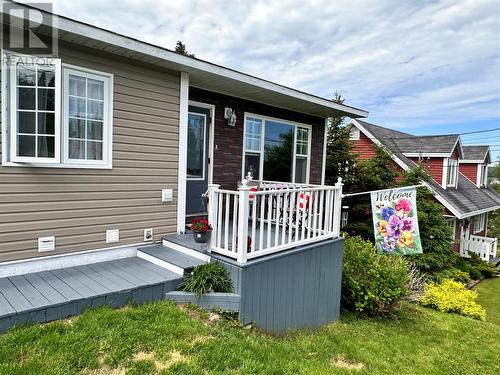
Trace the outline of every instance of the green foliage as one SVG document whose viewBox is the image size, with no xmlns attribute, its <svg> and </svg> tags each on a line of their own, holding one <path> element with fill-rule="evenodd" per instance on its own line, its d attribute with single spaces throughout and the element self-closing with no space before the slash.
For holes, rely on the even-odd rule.
<svg viewBox="0 0 500 375">
<path fill-rule="evenodd" d="M 342 286 L 342 297 L 345 307 L 369 315 L 382 315 L 391 311 L 400 300 L 408 294 L 407 285 L 409 281 L 408 265 L 402 257 L 377 255 L 374 248 L 373 244 L 358 237 L 352 237 L 345 240 Z"/>
<path fill-rule="evenodd" d="M 442 312 L 456 313 L 476 319 L 481 320 L 485 320 L 486 316 L 486 312 L 476 301 L 478 296 L 477 292 L 466 289 L 464 285 L 456 281 L 447 279 L 440 284 L 434 284 L 434 283 L 427 285 L 421 300 L 421 305 L 432 307 Z"/>
<path fill-rule="evenodd" d="M 430 191 L 425 187 L 419 187 L 417 190 L 417 208 L 419 223 L 420 237 L 423 249 L 423 254 L 412 255 L 410 258 L 423 272 L 432 273 L 439 272 L 454 266 L 460 256 L 452 250 L 453 243 L 451 240 L 452 232 L 444 217 L 444 207 L 436 201 Z M 418 185 L 430 179 L 429 175 L 422 165 L 419 165 L 405 173 L 402 183 L 403 186 L 414 185 Z"/>
<path fill-rule="evenodd" d="M 190 57 L 195 57 L 195 55 L 188 52 L 186 48 L 186 45 L 180 41 L 177 41 L 176 44 L 174 51 L 177 53 Z"/>
<path fill-rule="evenodd" d="M 345 188 L 347 192 L 363 192 L 390 188 L 396 186 L 396 178 L 399 174 L 392 169 L 387 167 L 392 161 L 390 153 L 385 148 L 376 147 L 376 157 L 368 160 L 359 161 L 356 170 L 357 174 L 354 185 L 349 189 Z M 349 206 L 349 218 L 348 223 L 343 229 L 353 236 L 360 236 L 366 239 L 372 239 L 374 235 L 373 230 L 370 195 L 366 194 L 357 196 L 345 198 L 343 204 Z"/>
<path fill-rule="evenodd" d="M 192 273 L 184 279 L 179 288 L 187 292 L 193 292 L 198 297 L 211 291 L 216 292 L 229 293 L 233 291 L 233 285 L 228 272 L 219 262 L 216 261 L 195 267 Z"/>
<path fill-rule="evenodd" d="M 356 155 L 352 152 L 353 144 L 349 140 L 349 132 L 350 128 L 344 126 L 344 117 L 329 118 L 327 133 L 327 149 L 325 173 L 326 177 L 326 183 L 333 186 L 337 181 L 339 176 L 342 178 L 345 188 L 348 192 L 356 179 Z M 335 93 L 334 102 L 339 104 L 343 104 L 344 100 L 339 93 Z"/>
<path fill-rule="evenodd" d="M 431 280 L 435 282 L 440 283 L 447 279 L 450 279 L 459 282 L 463 284 L 467 284 L 471 282 L 471 278 L 468 272 L 465 272 L 459 269 L 452 267 L 453 268 L 448 268 L 428 275 Z"/>
<path fill-rule="evenodd" d="M 465 260 L 466 264 L 467 263 L 478 272 L 482 276 L 486 278 L 490 278 L 495 277 L 497 273 L 497 269 L 496 268 L 493 264 L 486 262 L 480 259 L 478 255 L 474 253 L 470 253 L 470 258 Z"/>
</svg>

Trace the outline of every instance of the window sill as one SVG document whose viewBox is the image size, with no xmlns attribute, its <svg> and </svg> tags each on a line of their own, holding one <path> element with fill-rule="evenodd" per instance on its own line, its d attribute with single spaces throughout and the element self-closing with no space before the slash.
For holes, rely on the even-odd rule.
<svg viewBox="0 0 500 375">
<path fill-rule="evenodd" d="M 33 168 L 59 168 L 68 169 L 107 169 L 111 170 L 113 165 L 101 164 L 62 164 L 40 163 L 19 163 L 7 161 L 3 161 L 2 164 L 3 167 L 10 167 Z"/>
</svg>

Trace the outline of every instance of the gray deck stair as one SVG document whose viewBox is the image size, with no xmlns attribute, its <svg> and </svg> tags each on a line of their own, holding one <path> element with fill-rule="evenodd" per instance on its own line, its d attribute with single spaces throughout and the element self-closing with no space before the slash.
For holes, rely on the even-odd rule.
<svg viewBox="0 0 500 375">
<path fill-rule="evenodd" d="M 29 322 L 44 322 L 59 319 L 78 314 L 85 308 L 106 305 L 120 307 L 131 301 L 135 303 L 140 303 L 163 299 L 166 293 L 171 291 L 176 290 L 183 277 L 176 273 L 138 257 L 126 258 L 78 266 L 0 278 L 0 333 L 14 325 Z"/>
<path fill-rule="evenodd" d="M 142 258 L 167 269 L 180 275 L 184 275 L 191 271 L 195 267 L 206 263 L 207 262 L 200 259 L 163 245 L 156 245 L 138 249 L 138 257 Z"/>
</svg>

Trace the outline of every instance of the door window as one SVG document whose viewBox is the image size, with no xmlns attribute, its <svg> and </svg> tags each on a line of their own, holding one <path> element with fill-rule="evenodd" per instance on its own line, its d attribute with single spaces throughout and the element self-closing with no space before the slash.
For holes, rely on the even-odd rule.
<svg viewBox="0 0 500 375">
<path fill-rule="evenodd" d="M 188 120 L 188 138 L 187 161 L 187 179 L 204 179 L 205 173 L 205 136 L 206 116 L 203 114 L 193 113 L 189 113 Z"/>
</svg>

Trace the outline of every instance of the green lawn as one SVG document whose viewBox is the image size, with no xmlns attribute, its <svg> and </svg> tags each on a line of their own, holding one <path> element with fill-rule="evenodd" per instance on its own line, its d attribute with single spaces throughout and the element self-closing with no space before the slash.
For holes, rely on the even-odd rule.
<svg viewBox="0 0 500 375">
<path fill-rule="evenodd" d="M 76 373 L 91 374 L 257 374 L 338 374 L 359 373 L 382 374 L 500 374 L 498 356 L 500 349 L 500 326 L 410 305 L 406 305 L 398 317 L 387 319 L 363 319 L 345 313 L 340 321 L 313 332 L 304 332 L 278 338 L 244 330 L 229 321 L 222 320 L 214 324 L 208 322 L 204 313 L 181 310 L 169 302 L 164 301 L 135 308 L 129 307 L 118 310 L 106 308 L 86 312 L 79 317 L 66 321 L 17 328 L 0 337 L 0 374 L 72 374 Z"/>
<path fill-rule="evenodd" d="M 496 324 L 500 326 L 500 278 L 495 278 L 493 279 L 483 280 L 473 289 L 479 293 L 478 302 L 486 309 L 487 313 L 486 320 L 492 323 Z"/>
</svg>

